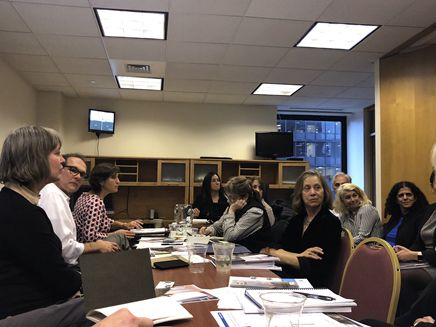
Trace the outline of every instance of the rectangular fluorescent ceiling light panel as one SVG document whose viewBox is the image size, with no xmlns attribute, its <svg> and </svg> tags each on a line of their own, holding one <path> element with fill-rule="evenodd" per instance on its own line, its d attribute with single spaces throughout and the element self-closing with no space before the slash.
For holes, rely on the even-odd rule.
<svg viewBox="0 0 436 327">
<path fill-rule="evenodd" d="M 336 49 L 349 50 L 360 42 L 379 27 L 378 25 L 361 25 L 353 24 L 327 23 L 317 22 L 298 44 L 295 46 L 298 47 L 325 48 L 332 49 Z"/>
<path fill-rule="evenodd" d="M 130 89 L 153 90 L 157 90 L 159 91 L 163 89 L 163 79 L 161 78 L 144 78 L 140 77 L 120 76 L 116 76 L 118 83 L 120 88 L 126 89 Z"/>
<path fill-rule="evenodd" d="M 96 8 L 95 10 L 102 33 L 103 36 L 114 37 L 139 38 L 156 39 L 166 40 L 167 13 L 163 12 L 154 12 L 134 11 L 105 9 L 100 9 Z"/>
<path fill-rule="evenodd" d="M 303 87 L 303 85 L 281 84 L 273 84 L 261 83 L 256 90 L 252 93 L 255 95 L 273 95 L 286 96 L 290 96 L 302 87 Z"/>
</svg>

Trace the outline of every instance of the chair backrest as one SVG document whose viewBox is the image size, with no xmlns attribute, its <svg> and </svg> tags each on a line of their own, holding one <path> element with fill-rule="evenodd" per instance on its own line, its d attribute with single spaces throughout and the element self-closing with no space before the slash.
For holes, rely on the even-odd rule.
<svg viewBox="0 0 436 327">
<path fill-rule="evenodd" d="M 394 250 L 385 240 L 375 237 L 364 239 L 354 250 L 346 265 L 340 289 L 340 293 L 343 297 L 355 299 L 357 305 L 350 314 L 344 314 L 351 318 L 357 320 L 368 318 L 380 320 L 389 323 L 393 323 L 397 307 L 401 283 L 400 266 Z"/>
<path fill-rule="evenodd" d="M 86 310 L 90 310 L 120 304 L 142 300 L 155 297 L 155 291 L 149 251 L 148 249 L 124 251 L 110 253 L 103 253 L 87 254 L 83 255 L 79 258 L 79 262 L 82 275 L 82 283 L 84 294 Z"/>
<path fill-rule="evenodd" d="M 335 293 L 339 293 L 340 288 L 342 279 L 344 273 L 345 267 L 352 253 L 354 246 L 354 242 L 353 237 L 351 233 L 348 229 L 342 228 L 341 241 L 339 252 L 336 263 L 327 282 L 327 287 Z"/>
</svg>

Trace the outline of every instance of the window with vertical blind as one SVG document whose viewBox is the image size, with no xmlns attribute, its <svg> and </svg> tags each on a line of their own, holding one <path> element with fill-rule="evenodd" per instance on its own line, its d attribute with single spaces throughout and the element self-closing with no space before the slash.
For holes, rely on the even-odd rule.
<svg viewBox="0 0 436 327">
<path fill-rule="evenodd" d="M 282 115 L 278 115 L 277 126 L 279 131 L 285 132 L 292 131 L 294 140 L 294 156 L 308 161 L 312 169 L 319 171 L 322 175 L 326 177 L 328 183 L 331 186 L 333 176 L 340 171 L 347 172 L 346 153 L 346 117 L 342 116 L 314 116 L 292 115 Z"/>
</svg>

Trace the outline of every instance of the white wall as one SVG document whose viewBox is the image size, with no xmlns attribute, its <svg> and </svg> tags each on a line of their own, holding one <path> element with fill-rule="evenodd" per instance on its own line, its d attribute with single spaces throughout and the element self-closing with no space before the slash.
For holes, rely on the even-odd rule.
<svg viewBox="0 0 436 327">
<path fill-rule="evenodd" d="M 5 138 L 13 128 L 36 123 L 36 93 L 32 87 L 30 86 L 1 59 L 0 60 L 0 141 L 0 149 Z"/>
<path fill-rule="evenodd" d="M 97 140 L 95 135 L 87 131 L 88 108 L 95 108 L 116 111 L 115 135 L 111 136 L 101 135 L 99 145 L 99 156 L 126 156 L 180 158 L 194 158 L 202 156 L 227 156 L 236 159 L 254 159 L 254 149 L 255 131 L 274 131 L 276 127 L 276 111 L 274 107 L 178 103 L 168 103 L 118 100 L 90 98 L 86 99 L 64 98 L 63 125 L 63 150 L 70 152 L 80 152 L 87 155 L 97 155 Z"/>
<path fill-rule="evenodd" d="M 363 189 L 365 188 L 364 181 L 364 132 L 363 115 L 363 111 L 358 113 L 354 113 L 347 118 L 347 164 L 348 174 L 352 177 L 353 183 L 357 185 Z"/>
</svg>

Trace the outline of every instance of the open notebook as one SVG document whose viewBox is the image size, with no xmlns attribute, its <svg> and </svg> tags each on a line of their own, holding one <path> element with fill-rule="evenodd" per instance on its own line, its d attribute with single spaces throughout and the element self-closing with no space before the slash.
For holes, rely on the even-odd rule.
<svg viewBox="0 0 436 327">
<path fill-rule="evenodd" d="M 142 300 L 155 297 L 154 283 L 151 266 L 149 249 L 143 249 L 141 250 L 134 250 L 111 253 L 99 253 L 82 255 L 79 260 L 82 277 L 82 282 L 84 294 L 85 304 L 88 311 L 93 309 L 105 307 Z"/>
<path fill-rule="evenodd" d="M 186 319 L 192 319 L 193 317 L 185 308 L 174 300 L 168 297 L 163 296 L 155 298 L 128 303 L 89 311 L 86 317 L 93 322 L 97 322 L 122 308 L 126 308 L 134 315 L 138 317 L 146 317 L 152 320 L 154 325 L 165 322 Z"/>
</svg>

